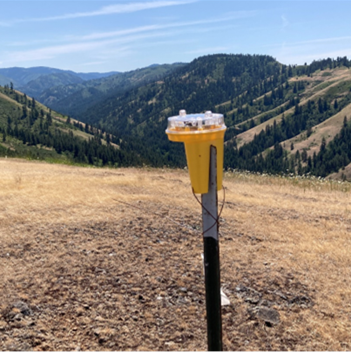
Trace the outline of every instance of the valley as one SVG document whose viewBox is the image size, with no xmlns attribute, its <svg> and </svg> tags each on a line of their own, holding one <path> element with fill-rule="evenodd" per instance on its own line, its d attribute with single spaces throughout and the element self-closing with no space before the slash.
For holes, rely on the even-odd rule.
<svg viewBox="0 0 351 353">
<path fill-rule="evenodd" d="M 27 87 L 29 94 L 34 86 L 42 88 L 36 97 L 45 111 L 53 110 L 58 118 L 56 132 L 71 133 L 78 138 L 83 138 L 78 144 L 95 140 L 94 147 L 69 147 L 68 140 L 56 146 L 53 151 L 62 161 L 100 166 L 141 166 L 183 168 L 186 164 L 183 145 L 169 142 L 164 132 L 167 117 L 177 115 L 180 109 L 185 109 L 189 112 L 201 112 L 208 110 L 223 114 L 227 128 L 225 136 L 225 170 L 247 170 L 260 173 L 311 175 L 323 177 L 341 175 L 341 180 L 348 180 L 348 173 L 343 172 L 351 162 L 351 114 L 351 84 L 350 63 L 347 58 L 325 59 L 313 62 L 309 65 L 291 66 L 282 65 L 270 56 L 260 55 L 237 55 L 219 54 L 200 57 L 187 64 L 183 63 L 156 65 L 124 73 L 112 73 L 103 77 L 88 79 L 74 72 L 57 72 L 53 69 L 46 68 L 46 74 L 35 76 L 39 68 L 20 70 L 15 78 L 27 79 Z M 23 141 L 7 152 L 9 145 L 0 145 L 1 155 L 18 156 L 26 155 L 26 150 L 35 150 L 28 155 L 46 159 L 42 152 L 36 150 L 39 144 Z M 1 89 L 2 96 L 18 107 L 20 92 L 13 94 L 11 85 Z M 3 118 L 0 127 L 10 139 L 16 123 Z M 68 84 L 54 85 L 58 75 L 63 79 L 69 77 L 75 78 Z M 35 124 L 28 127 L 32 134 L 46 134 Z M 66 119 L 71 124 L 63 124 Z"/>
</svg>

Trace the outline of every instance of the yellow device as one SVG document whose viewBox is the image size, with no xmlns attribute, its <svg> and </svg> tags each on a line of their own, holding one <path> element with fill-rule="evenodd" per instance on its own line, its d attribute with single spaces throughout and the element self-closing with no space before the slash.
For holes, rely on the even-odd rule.
<svg viewBox="0 0 351 353">
<path fill-rule="evenodd" d="M 168 127 L 166 132 L 170 141 L 180 142 L 184 142 L 188 167 L 190 175 L 191 183 L 195 193 L 204 194 L 208 192 L 209 180 L 210 156 L 210 145 L 216 146 L 217 152 L 217 190 L 222 190 L 223 168 L 224 135 L 226 128 L 223 115 L 214 113 L 208 111 L 203 114 L 186 114 L 186 110 L 180 110 L 179 116 L 168 117 Z"/>
</svg>

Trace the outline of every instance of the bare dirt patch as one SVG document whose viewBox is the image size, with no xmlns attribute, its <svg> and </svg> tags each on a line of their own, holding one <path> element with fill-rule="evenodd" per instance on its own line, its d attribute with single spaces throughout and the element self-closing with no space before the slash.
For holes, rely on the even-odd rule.
<svg viewBox="0 0 351 353">
<path fill-rule="evenodd" d="M 0 350 L 206 350 L 205 292 L 202 265 L 201 210 L 193 198 L 187 173 L 180 170 L 103 169 L 62 166 L 0 159 L 0 255 L 1 261 Z M 278 178 L 237 174 L 227 174 L 224 181 L 227 201 L 221 219 L 221 274 L 223 288 L 232 304 L 223 308 L 223 337 L 225 350 L 350 350 L 351 310 L 350 268 L 351 228 L 350 191 L 342 188 L 331 189 L 328 183 L 290 181 Z"/>
</svg>

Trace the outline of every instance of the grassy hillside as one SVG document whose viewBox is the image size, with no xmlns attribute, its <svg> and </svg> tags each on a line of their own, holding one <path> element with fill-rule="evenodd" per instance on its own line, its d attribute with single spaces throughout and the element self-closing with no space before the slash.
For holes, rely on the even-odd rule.
<svg viewBox="0 0 351 353">
<path fill-rule="evenodd" d="M 4 351 L 70 351 L 74 350 L 117 351 L 189 351 L 206 350 L 205 292 L 202 259 L 201 210 L 191 193 L 188 173 L 184 170 L 123 168 L 118 170 L 84 168 L 0 159 L 0 199 L 7 201 L 0 205 L 1 275 L 0 290 L 0 349 Z M 350 312 L 351 241 L 350 184 L 313 179 L 260 176 L 247 173 L 225 173 L 226 201 L 220 222 L 221 283 L 232 304 L 222 308 L 224 351 L 350 351 Z M 264 309 L 274 311 L 280 320 L 271 324 L 261 315 Z"/>
</svg>

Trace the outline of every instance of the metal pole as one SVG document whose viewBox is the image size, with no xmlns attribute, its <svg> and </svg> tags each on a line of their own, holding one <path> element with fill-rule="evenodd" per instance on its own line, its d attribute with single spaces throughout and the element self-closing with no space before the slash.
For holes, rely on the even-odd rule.
<svg viewBox="0 0 351 353">
<path fill-rule="evenodd" d="M 205 279 L 206 297 L 207 325 L 208 347 L 208 351 L 222 351 L 222 331 L 221 308 L 220 281 L 219 241 L 218 234 L 218 223 L 214 224 L 218 216 L 217 181 L 217 151 L 215 146 L 210 146 L 210 168 L 209 189 L 207 194 L 202 194 L 202 214 L 203 224 L 204 258 Z"/>
</svg>

